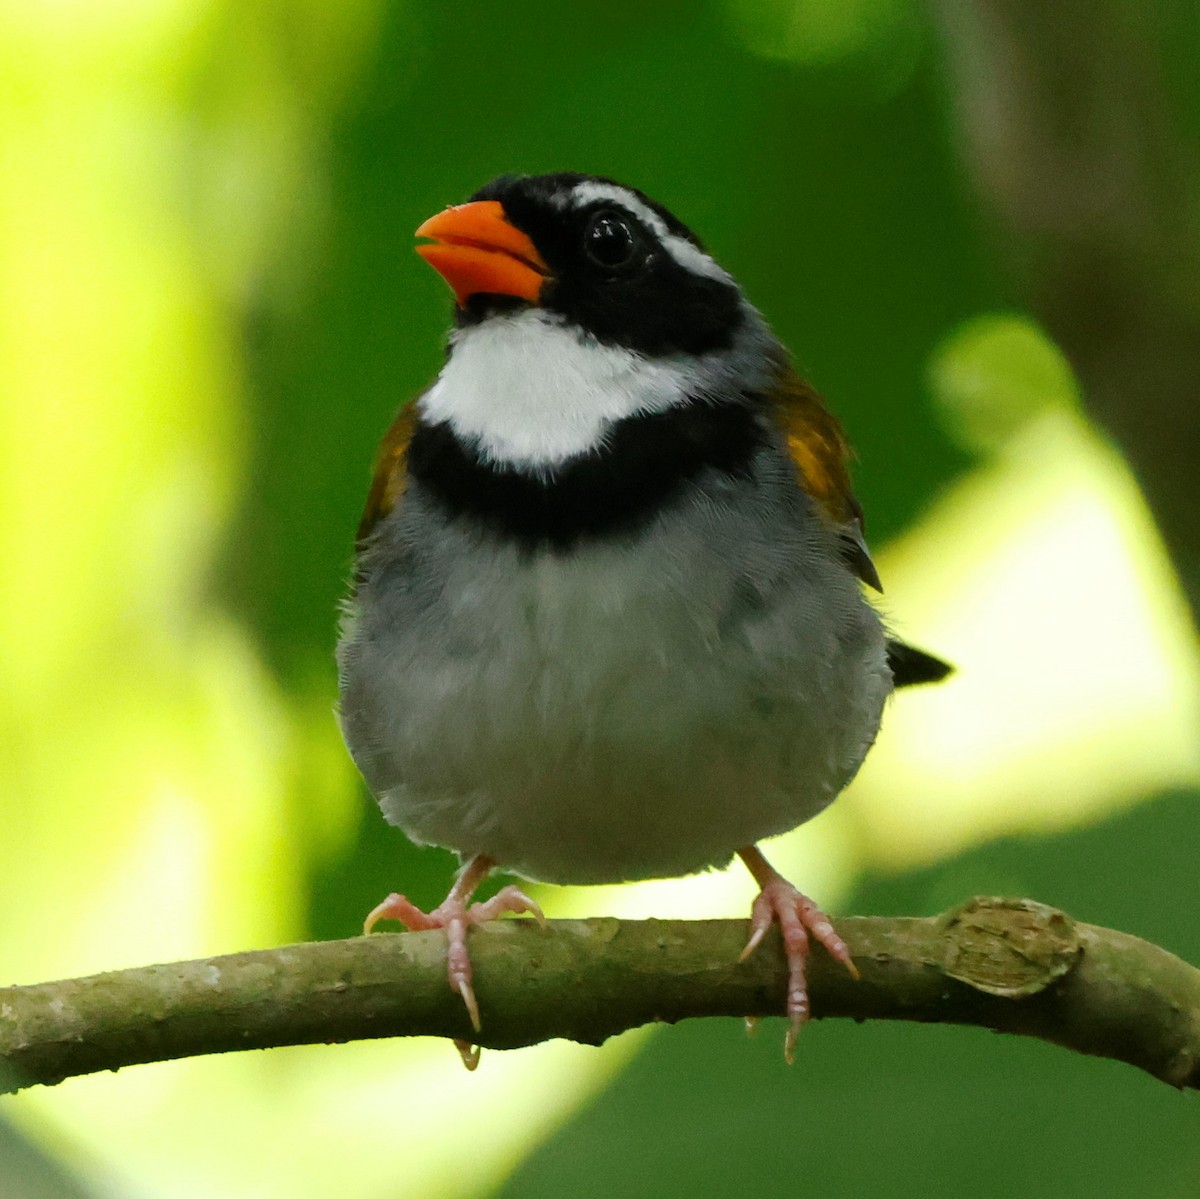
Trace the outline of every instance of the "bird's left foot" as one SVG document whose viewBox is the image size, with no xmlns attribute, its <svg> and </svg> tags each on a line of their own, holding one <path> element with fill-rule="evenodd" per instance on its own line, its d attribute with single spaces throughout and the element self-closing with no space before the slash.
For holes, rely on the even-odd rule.
<svg viewBox="0 0 1200 1199">
<path fill-rule="evenodd" d="M 738 960 L 746 960 L 762 942 L 773 922 L 780 926 L 789 973 L 786 1006 L 789 1027 L 785 1040 L 785 1058 L 791 1065 L 798 1035 L 810 1012 L 806 973 L 810 934 L 857 980 L 859 974 L 844 940 L 836 932 L 829 917 L 811 900 L 775 871 L 755 848 L 751 848 L 738 852 L 759 883 L 761 890 L 752 907 L 749 939 Z"/>
</svg>

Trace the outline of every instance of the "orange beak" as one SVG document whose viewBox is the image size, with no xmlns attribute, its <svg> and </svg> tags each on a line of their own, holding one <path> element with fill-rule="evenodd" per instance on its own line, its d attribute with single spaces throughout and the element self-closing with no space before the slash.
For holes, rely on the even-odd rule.
<svg viewBox="0 0 1200 1199">
<path fill-rule="evenodd" d="M 501 202 L 496 201 L 478 201 L 446 209 L 427 220 L 416 231 L 416 236 L 433 239 L 431 244 L 416 245 L 416 250 L 450 285 L 461 307 L 471 295 L 484 293 L 514 296 L 533 304 L 537 302 L 549 269 L 529 238 L 506 220 Z"/>
</svg>

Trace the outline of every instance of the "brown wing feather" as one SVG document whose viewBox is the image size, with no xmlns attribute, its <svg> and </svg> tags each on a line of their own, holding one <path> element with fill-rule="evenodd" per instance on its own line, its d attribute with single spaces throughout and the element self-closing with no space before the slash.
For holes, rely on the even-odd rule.
<svg viewBox="0 0 1200 1199">
<path fill-rule="evenodd" d="M 841 423 L 829 410 L 817 392 L 789 368 L 781 376 L 774 395 L 788 450 L 796 466 L 800 484 L 813 499 L 817 508 L 842 535 L 847 563 L 859 578 L 877 590 L 883 590 L 863 537 L 863 512 L 853 493 L 848 467 L 852 451 Z"/>
<path fill-rule="evenodd" d="M 380 519 L 391 511 L 404 491 L 407 483 L 406 455 L 416 423 L 416 406 L 414 401 L 402 409 L 384 436 L 377 456 L 373 478 L 357 534 L 357 542 L 361 546 Z"/>
</svg>

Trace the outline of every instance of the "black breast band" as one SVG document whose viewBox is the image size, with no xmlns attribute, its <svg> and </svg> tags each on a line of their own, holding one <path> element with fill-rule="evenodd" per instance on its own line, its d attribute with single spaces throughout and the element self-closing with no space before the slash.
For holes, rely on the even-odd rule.
<svg viewBox="0 0 1200 1199">
<path fill-rule="evenodd" d="M 745 474 L 753 456 L 767 438 L 767 426 L 755 402 L 708 404 L 694 401 L 662 412 L 631 417 L 615 423 L 597 451 L 571 460 L 541 475 L 484 460 L 477 447 L 462 441 L 446 423 L 418 425 L 407 452 L 408 477 L 435 498 L 451 517 L 474 521 L 496 533 L 512 537 L 528 547 L 547 546 L 564 551 L 584 539 L 633 532 L 645 526 L 692 480 L 709 469 L 727 475 Z"/>
</svg>

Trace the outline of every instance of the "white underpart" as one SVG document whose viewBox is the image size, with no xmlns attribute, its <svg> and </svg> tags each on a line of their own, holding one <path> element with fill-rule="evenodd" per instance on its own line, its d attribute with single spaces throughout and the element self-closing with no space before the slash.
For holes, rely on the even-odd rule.
<svg viewBox="0 0 1200 1199">
<path fill-rule="evenodd" d="M 446 422 L 462 438 L 476 442 L 488 460 L 546 470 L 599 447 L 612 423 L 633 415 L 660 412 L 678 404 L 700 388 L 708 373 L 703 358 L 647 357 L 629 350 L 601 343 L 543 311 L 527 310 L 511 315 L 495 316 L 455 333 L 452 352 L 436 382 L 419 402 L 426 419 Z"/>
<path fill-rule="evenodd" d="M 580 206 L 599 201 L 607 202 L 625 210 L 653 233 L 668 254 L 681 266 L 693 273 L 725 281 L 732 281 L 730 276 L 710 256 L 686 239 L 671 232 L 661 217 L 633 193 L 618 185 L 593 181 L 577 184 L 569 193 L 570 203 Z"/>
</svg>

